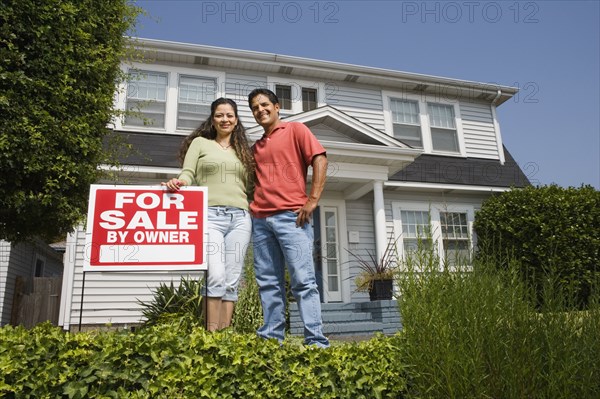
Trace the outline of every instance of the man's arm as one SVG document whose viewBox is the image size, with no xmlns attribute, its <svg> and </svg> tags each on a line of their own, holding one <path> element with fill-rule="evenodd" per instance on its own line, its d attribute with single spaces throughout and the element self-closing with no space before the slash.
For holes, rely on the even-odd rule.
<svg viewBox="0 0 600 399">
<path fill-rule="evenodd" d="M 295 224 L 299 227 L 309 222 L 310 217 L 317 206 L 325 185 L 328 162 L 327 157 L 323 154 L 319 154 L 314 157 L 312 161 L 313 172 L 312 177 L 312 184 L 308 200 L 303 207 L 295 212 L 299 213 Z"/>
</svg>

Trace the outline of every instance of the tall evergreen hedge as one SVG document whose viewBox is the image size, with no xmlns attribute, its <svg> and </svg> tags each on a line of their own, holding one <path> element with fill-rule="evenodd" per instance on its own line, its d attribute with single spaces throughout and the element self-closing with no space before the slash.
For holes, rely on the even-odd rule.
<svg viewBox="0 0 600 399">
<path fill-rule="evenodd" d="M 125 34 L 134 24 L 138 11 L 125 0 L 3 0 L 0 9 L 0 124 L 0 239 L 20 241 L 38 236 L 52 238 L 67 233 L 80 220 L 87 205 L 89 185 L 98 179 L 98 165 L 107 162 L 107 155 L 103 149 L 103 139 L 109 131 L 107 126 L 114 114 L 113 103 L 116 82 L 121 72 L 119 66 L 127 48 Z"/>
<path fill-rule="evenodd" d="M 501 268 L 511 262 L 519 262 L 525 280 L 537 289 L 538 298 L 542 298 L 541 291 L 548 288 L 565 290 L 571 292 L 576 307 L 584 307 L 588 302 L 591 289 L 600 279 L 600 192 L 589 186 L 562 188 L 556 185 L 538 187 L 528 187 L 521 189 L 515 189 L 490 198 L 484 202 L 480 211 L 476 214 L 474 226 L 478 240 L 478 257 L 492 257 Z"/>
</svg>

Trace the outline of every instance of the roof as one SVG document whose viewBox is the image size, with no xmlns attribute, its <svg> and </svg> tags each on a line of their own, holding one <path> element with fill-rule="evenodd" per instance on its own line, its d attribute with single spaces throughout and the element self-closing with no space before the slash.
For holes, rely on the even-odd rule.
<svg viewBox="0 0 600 399">
<path fill-rule="evenodd" d="M 475 186 L 490 187 L 523 187 L 531 184 L 528 179 L 507 149 L 503 147 L 506 162 L 502 165 L 498 160 L 474 158 L 461 158 L 435 155 L 423 154 L 401 171 L 390 177 L 390 182 L 410 182 Z"/>
<path fill-rule="evenodd" d="M 518 88 L 490 83 L 471 81 L 371 67 L 270 53 L 177 42 L 140 38 L 132 38 L 134 45 L 145 53 L 145 57 L 156 61 L 214 67 L 230 70 L 242 70 L 277 75 L 285 75 L 325 81 L 344 81 L 389 89 L 427 93 L 448 98 L 474 98 L 479 100 L 493 102 L 498 105 L 508 100 L 518 92 Z"/>
</svg>

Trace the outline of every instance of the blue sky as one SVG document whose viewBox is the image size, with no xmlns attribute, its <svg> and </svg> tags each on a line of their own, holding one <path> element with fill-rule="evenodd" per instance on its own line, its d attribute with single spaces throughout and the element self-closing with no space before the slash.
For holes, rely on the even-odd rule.
<svg viewBox="0 0 600 399">
<path fill-rule="evenodd" d="M 135 2 L 149 14 L 140 18 L 134 35 L 140 37 L 273 53 L 495 84 L 521 88 L 519 94 L 499 107 L 498 116 L 504 143 L 533 184 L 557 184 L 564 187 L 590 184 L 600 190 L 600 1 L 592 1 L 333 1 L 270 1 L 139 0 Z"/>
</svg>

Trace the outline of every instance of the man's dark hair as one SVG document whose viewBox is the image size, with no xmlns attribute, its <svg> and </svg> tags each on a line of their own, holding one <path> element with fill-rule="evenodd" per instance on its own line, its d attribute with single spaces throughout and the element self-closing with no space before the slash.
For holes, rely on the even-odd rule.
<svg viewBox="0 0 600 399">
<path fill-rule="evenodd" d="M 278 98 L 276 94 L 270 90 L 265 88 L 258 88 L 251 91 L 248 96 L 248 104 L 251 109 L 251 105 L 253 98 L 259 95 L 263 95 L 267 96 L 270 102 L 274 104 L 279 104 L 279 102 Z"/>
</svg>

